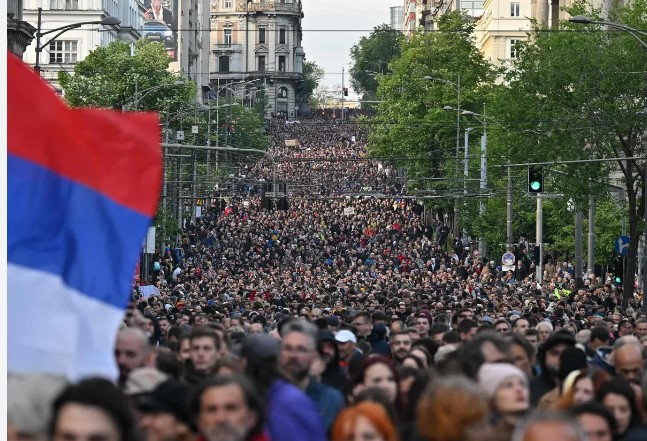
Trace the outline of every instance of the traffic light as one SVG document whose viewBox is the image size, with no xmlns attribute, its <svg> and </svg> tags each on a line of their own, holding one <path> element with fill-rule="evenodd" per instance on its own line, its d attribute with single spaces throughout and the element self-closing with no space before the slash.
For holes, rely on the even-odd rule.
<svg viewBox="0 0 647 441">
<path fill-rule="evenodd" d="M 348 96 L 348 89 L 349 88 L 345 87 L 344 86 L 343 91 L 344 96 Z"/>
<path fill-rule="evenodd" d="M 613 281 L 614 281 L 616 285 L 622 285 L 623 283 L 624 267 L 624 259 L 621 257 L 619 257 L 615 259 L 615 264 L 613 272 L 614 273 L 614 277 Z"/>
<path fill-rule="evenodd" d="M 543 171 L 543 167 L 528 167 L 528 191 L 531 193 L 542 193 L 544 190 Z"/>
</svg>

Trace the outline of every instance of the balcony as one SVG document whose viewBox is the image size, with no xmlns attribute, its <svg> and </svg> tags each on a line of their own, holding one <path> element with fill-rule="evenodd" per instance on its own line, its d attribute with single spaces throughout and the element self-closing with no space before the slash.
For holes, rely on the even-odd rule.
<svg viewBox="0 0 647 441">
<path fill-rule="evenodd" d="M 243 12 L 247 11 L 252 12 L 281 12 L 300 13 L 300 7 L 299 3 L 282 3 L 278 0 L 274 1 L 262 1 L 258 3 L 246 3 L 246 0 L 238 0 L 237 5 L 237 12 Z"/>
<path fill-rule="evenodd" d="M 243 48 L 241 44 L 213 44 L 213 52 L 218 53 L 238 52 L 242 52 Z"/>
</svg>

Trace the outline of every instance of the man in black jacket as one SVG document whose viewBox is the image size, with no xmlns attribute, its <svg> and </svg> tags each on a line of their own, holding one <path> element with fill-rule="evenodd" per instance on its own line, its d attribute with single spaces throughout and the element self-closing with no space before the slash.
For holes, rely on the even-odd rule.
<svg viewBox="0 0 647 441">
<path fill-rule="evenodd" d="M 530 392 L 531 404 L 536 406 L 543 395 L 549 392 L 556 386 L 560 363 L 560 357 L 563 351 L 567 348 L 575 346 L 576 342 L 574 337 L 566 331 L 557 331 L 549 337 L 539 349 L 537 355 L 541 369 L 541 374 L 531 379 L 530 386 Z"/>
</svg>

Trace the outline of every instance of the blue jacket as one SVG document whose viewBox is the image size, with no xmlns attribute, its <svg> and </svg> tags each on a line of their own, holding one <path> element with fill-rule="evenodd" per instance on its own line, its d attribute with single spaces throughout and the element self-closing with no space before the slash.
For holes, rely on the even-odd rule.
<svg viewBox="0 0 647 441">
<path fill-rule="evenodd" d="M 345 407 L 345 401 L 341 393 L 336 389 L 330 386 L 311 379 L 311 381 L 305 391 L 306 395 L 311 398 L 316 405 L 323 420 L 324 427 L 327 432 L 330 431 L 331 427 L 340 411 Z"/>
<path fill-rule="evenodd" d="M 268 417 L 266 423 L 266 429 L 272 440 L 287 441 L 326 441 L 327 437 L 322 418 L 314 402 L 302 391 L 295 386 L 281 379 L 274 382 L 268 391 Z"/>
</svg>

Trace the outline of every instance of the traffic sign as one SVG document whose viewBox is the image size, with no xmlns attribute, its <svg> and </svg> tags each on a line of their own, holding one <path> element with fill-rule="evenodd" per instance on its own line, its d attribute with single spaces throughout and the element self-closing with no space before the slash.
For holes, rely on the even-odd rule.
<svg viewBox="0 0 647 441">
<path fill-rule="evenodd" d="M 505 271 L 509 271 L 514 269 L 514 267 L 516 259 L 515 255 L 511 252 L 507 251 L 509 252 L 504 253 L 501 260 L 502 264 L 502 269 Z"/>
<path fill-rule="evenodd" d="M 615 251 L 622 256 L 624 256 L 628 254 L 629 250 L 629 246 L 630 238 L 627 236 L 620 236 L 615 242 Z"/>
</svg>

